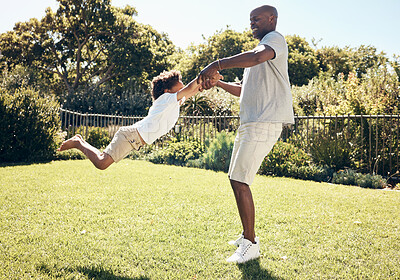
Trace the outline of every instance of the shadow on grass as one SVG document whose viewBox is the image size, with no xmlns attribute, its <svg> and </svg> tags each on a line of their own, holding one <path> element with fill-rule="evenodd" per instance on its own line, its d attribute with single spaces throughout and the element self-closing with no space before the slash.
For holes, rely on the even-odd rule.
<svg viewBox="0 0 400 280">
<path fill-rule="evenodd" d="M 243 275 L 242 278 L 244 280 L 251 280 L 249 279 L 259 280 L 263 279 L 264 280 L 283 280 L 283 278 L 279 278 L 272 275 L 268 270 L 264 269 L 260 266 L 260 261 L 261 260 L 257 259 L 245 263 L 243 264 L 239 264 L 237 265 L 238 267 L 241 271 Z"/>
<path fill-rule="evenodd" d="M 37 270 L 44 274 L 57 278 L 60 278 L 66 276 L 71 276 L 71 274 L 77 273 L 85 275 L 88 279 L 95 280 L 150 280 L 150 278 L 143 276 L 133 278 L 129 277 L 119 276 L 116 275 L 111 271 L 106 270 L 102 268 L 92 267 L 81 267 L 62 269 L 58 269 L 54 267 L 49 267 L 43 264 L 39 266 L 38 265 Z"/>
</svg>

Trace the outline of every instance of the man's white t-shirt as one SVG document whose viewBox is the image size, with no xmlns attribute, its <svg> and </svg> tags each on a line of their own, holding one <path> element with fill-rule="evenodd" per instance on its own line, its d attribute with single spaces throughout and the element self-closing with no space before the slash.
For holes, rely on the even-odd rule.
<svg viewBox="0 0 400 280">
<path fill-rule="evenodd" d="M 177 121 L 179 117 L 180 104 L 177 99 L 177 93 L 164 93 L 158 98 L 154 102 L 150 109 L 148 114 L 145 118 L 138 122 L 133 125 L 138 131 L 143 140 L 148 144 L 152 144 L 155 140 L 167 133 L 171 130 Z"/>
<path fill-rule="evenodd" d="M 288 48 L 284 37 L 276 31 L 272 31 L 264 36 L 258 45 L 267 45 L 275 51 L 275 58 L 244 70 L 243 82 L 240 99 L 240 122 L 243 124 L 253 122 L 277 122 L 285 124 L 290 124 L 294 123 L 294 118 L 292 98 L 288 73 Z"/>
</svg>

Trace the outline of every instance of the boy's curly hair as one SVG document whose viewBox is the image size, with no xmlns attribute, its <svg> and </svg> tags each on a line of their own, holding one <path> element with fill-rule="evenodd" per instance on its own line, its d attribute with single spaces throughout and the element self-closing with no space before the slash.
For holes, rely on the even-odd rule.
<svg viewBox="0 0 400 280">
<path fill-rule="evenodd" d="M 152 80 L 152 97 L 154 101 L 163 94 L 164 94 L 166 89 L 171 89 L 176 83 L 182 79 L 181 73 L 179 71 L 175 70 L 170 70 L 172 71 L 164 71 L 159 75 Z"/>
</svg>

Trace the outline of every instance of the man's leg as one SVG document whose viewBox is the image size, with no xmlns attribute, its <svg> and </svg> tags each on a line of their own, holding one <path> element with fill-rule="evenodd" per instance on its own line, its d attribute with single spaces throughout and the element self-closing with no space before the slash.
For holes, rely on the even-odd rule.
<svg viewBox="0 0 400 280">
<path fill-rule="evenodd" d="M 92 146 L 88 142 L 84 141 L 81 135 L 78 134 L 73 137 L 63 142 L 61 146 L 57 151 L 63 151 L 75 148 L 79 150 L 84 153 L 87 158 L 94 164 L 97 169 L 103 170 L 109 167 L 114 161 L 109 155 L 105 153 L 101 153 L 98 149 Z"/>
<path fill-rule="evenodd" d="M 255 209 L 251 191 L 249 185 L 231 179 L 230 181 L 235 197 L 243 228 L 243 232 L 244 238 L 255 244 Z"/>
</svg>

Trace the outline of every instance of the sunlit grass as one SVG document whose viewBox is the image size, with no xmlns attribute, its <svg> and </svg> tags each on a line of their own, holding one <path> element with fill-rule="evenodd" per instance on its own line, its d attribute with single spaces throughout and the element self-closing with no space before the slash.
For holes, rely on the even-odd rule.
<svg viewBox="0 0 400 280">
<path fill-rule="evenodd" d="M 400 192 L 367 189 L 280 178 L 257 177 L 252 187 L 256 208 L 256 231 L 261 240 L 261 259 L 239 266 L 224 262 L 235 250 L 226 243 L 242 232 L 233 196 L 226 174 L 198 169 L 158 165 L 142 161 L 124 160 L 105 171 L 96 170 L 88 160 L 80 161 L 64 161 L 41 164 L 0 168 L 0 279 L 398 279 L 400 275 Z"/>
</svg>

